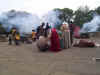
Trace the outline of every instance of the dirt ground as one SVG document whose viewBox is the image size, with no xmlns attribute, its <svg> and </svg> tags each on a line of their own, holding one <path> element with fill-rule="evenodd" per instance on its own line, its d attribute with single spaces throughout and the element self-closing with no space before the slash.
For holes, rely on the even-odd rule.
<svg viewBox="0 0 100 75">
<path fill-rule="evenodd" d="M 49 52 L 39 52 L 36 46 L 35 47 L 35 43 L 31 44 L 21 44 L 20 46 L 16 46 L 14 45 L 10 46 L 9 47 L 8 42 L 0 42 L 0 75 L 100 75 L 100 61 L 98 62 L 95 61 L 94 58 L 99 57 L 100 57 L 100 48 L 79 48 L 73 47 L 69 49 L 63 50 L 62 51 L 57 53 Z M 100 41 L 99 39 L 95 39 L 96 41 L 100 43 Z"/>
</svg>

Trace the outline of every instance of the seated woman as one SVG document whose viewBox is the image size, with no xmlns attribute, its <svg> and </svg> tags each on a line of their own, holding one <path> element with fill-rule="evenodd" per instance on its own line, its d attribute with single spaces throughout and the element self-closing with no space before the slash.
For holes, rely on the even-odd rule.
<svg viewBox="0 0 100 75">
<path fill-rule="evenodd" d="M 48 43 L 48 41 L 46 37 L 42 36 L 41 37 L 40 35 L 39 40 L 37 40 L 37 47 L 38 47 L 40 51 L 44 52 L 48 50 L 50 46 Z"/>
</svg>

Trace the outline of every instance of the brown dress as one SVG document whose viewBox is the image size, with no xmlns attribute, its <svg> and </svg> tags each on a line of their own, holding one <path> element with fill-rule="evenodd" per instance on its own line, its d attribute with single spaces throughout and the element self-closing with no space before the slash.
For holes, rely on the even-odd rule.
<svg viewBox="0 0 100 75">
<path fill-rule="evenodd" d="M 62 34 L 63 37 L 64 49 L 66 49 L 70 47 L 71 47 L 70 35 L 70 31 L 67 25 L 65 24 L 64 23 L 61 27 L 62 32 L 63 36 Z"/>
</svg>

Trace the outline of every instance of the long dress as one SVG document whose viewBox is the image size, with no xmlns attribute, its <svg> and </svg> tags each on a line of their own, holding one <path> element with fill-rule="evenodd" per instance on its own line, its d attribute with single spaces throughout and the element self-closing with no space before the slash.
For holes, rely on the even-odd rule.
<svg viewBox="0 0 100 75">
<path fill-rule="evenodd" d="M 51 39 L 50 37 L 51 42 L 51 46 L 50 50 L 54 52 L 57 52 L 61 50 L 60 46 L 60 42 L 58 34 L 55 28 L 54 27 L 51 31 Z"/>
<path fill-rule="evenodd" d="M 71 43 L 70 36 L 70 31 L 68 27 L 69 26 L 63 25 L 62 24 L 61 28 L 63 35 L 63 37 L 64 49 L 66 49 L 70 47 L 71 47 Z"/>
</svg>

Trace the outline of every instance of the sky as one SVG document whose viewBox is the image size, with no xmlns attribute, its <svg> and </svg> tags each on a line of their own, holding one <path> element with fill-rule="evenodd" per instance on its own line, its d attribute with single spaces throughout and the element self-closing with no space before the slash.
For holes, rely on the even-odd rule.
<svg viewBox="0 0 100 75">
<path fill-rule="evenodd" d="M 75 10 L 80 6 L 87 6 L 85 5 L 89 6 L 90 9 L 93 9 L 99 6 L 100 6 L 100 0 L 0 0 L 0 12 L 5 12 L 13 9 L 22 11 L 26 11 L 31 13 L 38 14 L 40 16 L 55 8 L 70 8 L 74 10 Z"/>
</svg>

